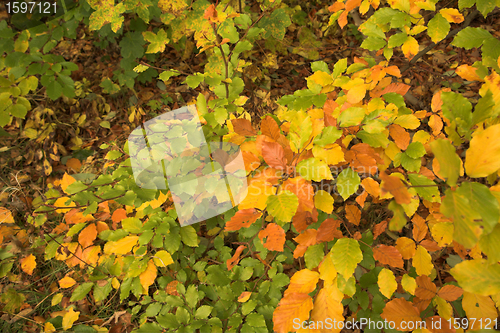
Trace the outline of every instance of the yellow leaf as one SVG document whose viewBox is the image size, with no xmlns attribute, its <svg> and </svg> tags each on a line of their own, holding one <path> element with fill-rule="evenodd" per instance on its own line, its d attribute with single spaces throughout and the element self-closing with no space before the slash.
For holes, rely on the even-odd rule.
<svg viewBox="0 0 500 333">
<path fill-rule="evenodd" d="M 474 67 L 469 65 L 461 65 L 455 69 L 456 74 L 458 75 L 465 80 L 470 81 L 484 81 L 477 74 L 477 68 Z"/>
<path fill-rule="evenodd" d="M 325 256 L 323 261 L 322 262 L 319 267 L 320 276 L 319 277 L 324 281 L 324 285 L 332 285 L 334 280 L 337 276 L 337 272 L 331 257 L 332 253 L 330 253 Z"/>
<path fill-rule="evenodd" d="M 3 207 L 0 207 L 0 224 L 3 223 L 15 223 L 13 216 L 10 210 L 7 209 Z"/>
<path fill-rule="evenodd" d="M 52 173 L 52 167 L 50 163 L 47 159 L 44 159 L 43 164 L 44 173 L 47 177 L 48 176 Z"/>
<path fill-rule="evenodd" d="M 44 333 L 51 333 L 56 332 L 56 330 L 54 326 L 51 322 L 45 322 L 44 327 Z"/>
<path fill-rule="evenodd" d="M 63 293 L 58 293 L 53 296 L 51 301 L 51 305 L 54 306 L 60 303 L 63 297 Z"/>
<path fill-rule="evenodd" d="M 417 54 L 419 50 L 419 46 L 417 40 L 413 37 L 409 36 L 402 46 L 402 50 L 406 58 L 410 60 Z"/>
<path fill-rule="evenodd" d="M 66 173 L 63 176 L 62 180 L 60 181 L 60 185 L 63 191 L 67 194 L 69 194 L 66 190 L 68 186 L 76 181 L 73 177 Z"/>
<path fill-rule="evenodd" d="M 319 322 L 328 323 L 327 318 L 333 322 L 344 322 L 343 312 L 342 297 L 339 299 L 337 295 L 336 286 L 331 285 L 329 286 L 324 286 L 318 293 L 315 300 L 313 309 L 311 313 L 311 320 L 318 323 Z M 343 325 L 336 325 L 331 328 L 327 328 L 325 324 L 322 328 L 318 327 L 319 328 L 318 332 L 324 333 L 335 332 L 340 332 Z"/>
<path fill-rule="evenodd" d="M 434 224 L 431 228 L 431 232 L 434 239 L 438 244 L 441 247 L 445 247 L 452 243 L 453 241 L 454 226 L 453 223 L 445 222 L 441 222 L 443 223 L 438 223 Z"/>
<path fill-rule="evenodd" d="M 471 330 L 477 330 L 481 328 L 479 320 L 482 319 L 481 323 L 487 322 L 486 320 L 487 318 L 492 321 L 496 320 L 497 316 L 497 311 L 494 303 L 489 296 L 483 296 L 467 292 L 464 291 L 463 296 L 462 302 L 462 306 L 464 310 L 472 325 Z M 474 318 L 475 322 L 471 319 Z"/>
<path fill-rule="evenodd" d="M 459 23 L 463 22 L 464 18 L 463 16 L 457 9 L 453 8 L 444 8 L 439 11 L 439 12 L 448 22 L 453 23 Z"/>
<path fill-rule="evenodd" d="M 366 84 L 360 84 L 350 89 L 347 94 L 347 101 L 352 104 L 354 104 L 358 103 L 363 100 L 366 94 Z"/>
<path fill-rule="evenodd" d="M 319 209 L 324 212 L 328 214 L 331 214 L 333 210 L 333 206 L 334 200 L 332 196 L 327 192 L 322 190 L 318 190 L 320 191 L 317 191 L 314 197 L 314 203 L 317 209 Z"/>
<path fill-rule="evenodd" d="M 335 165 L 341 162 L 345 161 L 344 153 L 339 145 L 335 143 L 322 147 L 314 145 L 312 150 L 314 157 L 318 158 L 323 161 L 330 165 Z"/>
<path fill-rule="evenodd" d="M 474 178 L 485 177 L 495 172 L 500 169 L 500 124 L 496 124 L 474 135 L 470 143 L 469 149 L 466 152 L 466 157 L 465 168 L 467 175 Z"/>
<path fill-rule="evenodd" d="M 172 257 L 171 256 L 167 251 L 163 250 L 156 252 L 153 259 L 154 262 L 157 267 L 165 267 L 173 263 Z"/>
<path fill-rule="evenodd" d="M 67 197 L 60 197 L 62 198 L 58 198 L 54 204 L 54 205 L 57 209 L 56 210 L 57 213 L 66 213 L 70 211 L 72 209 L 70 208 L 76 207 L 75 203 L 72 201 Z M 67 204 L 65 203 L 70 202 Z"/>
<path fill-rule="evenodd" d="M 70 310 L 63 316 L 62 325 L 64 330 L 67 330 L 71 328 L 76 320 L 78 320 L 80 312 L 78 311 L 75 312 L 72 307 Z"/>
<path fill-rule="evenodd" d="M 401 281 L 402 286 L 406 291 L 412 295 L 416 294 L 415 293 L 416 286 L 416 280 L 412 277 L 407 274 L 404 274 Z"/>
<path fill-rule="evenodd" d="M 401 254 L 403 258 L 403 259 L 407 260 L 412 258 L 415 254 L 416 250 L 415 242 L 411 239 L 406 237 L 399 237 L 396 242 L 396 246 L 395 246 Z"/>
<path fill-rule="evenodd" d="M 285 296 L 292 293 L 303 293 L 307 294 L 315 290 L 317 283 L 319 279 L 319 273 L 315 272 L 308 269 L 302 269 L 294 274 L 291 279 L 288 288 L 285 292 Z"/>
<path fill-rule="evenodd" d="M 411 114 L 406 114 L 408 115 L 402 115 L 397 117 L 394 122 L 395 124 L 399 125 L 404 128 L 409 129 L 415 129 L 419 127 L 420 125 L 420 121 L 415 115 Z"/>
<path fill-rule="evenodd" d="M 391 298 L 393 293 L 396 291 L 397 287 L 397 283 L 394 275 L 392 271 L 388 269 L 384 268 L 380 271 L 380 272 L 378 276 L 378 283 L 380 290 L 381 293 L 389 299 Z"/>
<path fill-rule="evenodd" d="M 452 307 L 447 301 L 440 297 L 436 295 L 433 299 L 433 303 L 436 307 L 439 315 L 445 319 L 445 320 L 449 320 L 451 317 L 453 313 L 453 311 Z"/>
<path fill-rule="evenodd" d="M 115 276 L 112 280 L 112 286 L 114 289 L 118 289 L 120 287 L 120 283 L 118 279 Z"/>
<path fill-rule="evenodd" d="M 76 281 L 72 278 L 68 276 L 65 276 L 65 277 L 60 280 L 59 279 L 59 284 L 61 288 L 69 288 L 76 284 Z"/>
<path fill-rule="evenodd" d="M 34 255 L 32 254 L 30 254 L 30 255 L 20 260 L 21 264 L 21 269 L 26 273 L 29 275 L 32 275 L 33 271 L 36 266 L 36 259 Z"/>
<path fill-rule="evenodd" d="M 292 293 L 282 298 L 273 314 L 274 331 L 278 333 L 288 333 L 294 330 L 294 321 L 298 320 L 300 323 L 309 318 L 309 313 L 313 308 L 313 303 L 312 299 L 308 294 L 302 293 Z"/>
<path fill-rule="evenodd" d="M 317 71 L 308 78 L 312 80 L 316 83 L 324 87 L 334 82 L 332 78 L 331 75 L 328 74 L 322 71 Z"/>
<path fill-rule="evenodd" d="M 141 214 L 143 210 L 149 206 L 151 206 L 151 208 L 155 209 L 161 206 L 167 200 L 169 196 L 168 195 L 163 193 L 161 191 L 158 198 L 148 202 L 143 203 L 140 207 L 136 209 L 138 213 L 141 212 Z"/>
<path fill-rule="evenodd" d="M 417 249 L 415 254 L 413 257 L 413 265 L 416 269 L 416 271 L 418 275 L 425 275 L 429 276 L 431 273 L 433 268 L 434 268 L 430 254 L 427 251 L 423 246 L 419 245 L 418 244 Z"/>
<path fill-rule="evenodd" d="M 247 292 L 242 292 L 238 298 L 238 302 L 243 303 L 247 301 L 250 297 L 252 293 L 253 292 L 251 292 L 245 291 Z"/>
<path fill-rule="evenodd" d="M 147 294 L 148 292 L 149 286 L 151 286 L 154 282 L 157 276 L 157 269 L 153 262 L 153 260 L 149 260 L 148 263 L 146 270 L 140 274 L 140 282 L 143 288 L 143 294 Z"/>
<path fill-rule="evenodd" d="M 238 207 L 240 210 L 245 209 L 257 208 L 262 210 L 266 208 L 266 203 L 268 196 L 274 194 L 272 185 L 267 182 L 258 180 L 259 181 L 251 181 L 248 187 L 248 191 L 247 195 L 244 200 L 240 203 Z"/>
<path fill-rule="evenodd" d="M 137 243 L 139 238 L 139 236 L 126 236 L 126 237 L 117 241 L 113 242 L 110 241 L 105 244 L 104 249 L 104 253 L 109 254 L 125 254 L 131 251 L 133 247 L 138 244 Z"/>
</svg>

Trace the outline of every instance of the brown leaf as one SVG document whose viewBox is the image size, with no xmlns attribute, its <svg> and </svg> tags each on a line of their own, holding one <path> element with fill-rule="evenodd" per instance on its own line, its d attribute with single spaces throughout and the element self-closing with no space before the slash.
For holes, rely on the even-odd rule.
<svg viewBox="0 0 500 333">
<path fill-rule="evenodd" d="M 389 221 L 385 220 L 379 223 L 374 226 L 374 239 L 378 239 L 376 238 L 385 231 L 387 227 Z"/>
<path fill-rule="evenodd" d="M 231 121 L 235 132 L 238 134 L 245 136 L 253 136 L 257 135 L 256 131 L 255 130 L 252 126 L 250 121 L 246 119 L 242 118 L 238 119 L 232 119 Z"/>
<path fill-rule="evenodd" d="M 413 228 L 412 232 L 413 238 L 416 242 L 419 242 L 424 239 L 427 233 L 428 229 L 425 221 L 420 215 L 416 214 L 412 217 Z"/>
<path fill-rule="evenodd" d="M 267 136 L 271 138 L 277 142 L 280 137 L 280 130 L 278 125 L 274 119 L 270 116 L 266 116 L 260 123 L 260 127 L 262 134 Z"/>
<path fill-rule="evenodd" d="M 395 199 L 398 204 L 409 204 L 411 201 L 411 196 L 407 188 L 401 179 L 395 176 L 388 176 L 385 172 L 381 172 L 380 177 L 383 181 L 381 188 L 382 188 L 382 195 L 389 192 L 393 195 Z"/>
<path fill-rule="evenodd" d="M 386 303 L 383 311 L 381 315 L 382 318 L 389 322 L 393 321 L 396 329 L 403 327 L 408 327 L 407 325 L 412 325 L 410 322 L 414 322 L 412 327 L 420 327 L 416 325 L 418 325 L 421 319 L 420 316 L 420 311 L 416 308 L 409 302 L 402 298 L 398 298 Z M 400 330 L 404 331 L 403 329 Z"/>
<path fill-rule="evenodd" d="M 346 213 L 346 217 L 348 220 L 350 222 L 356 225 L 359 225 L 360 220 L 361 216 L 361 212 L 357 206 L 349 204 L 345 206 Z"/>
<path fill-rule="evenodd" d="M 442 248 L 434 241 L 428 240 L 424 240 L 419 244 L 422 245 L 427 251 L 431 252 L 438 251 Z"/>
<path fill-rule="evenodd" d="M 372 249 L 373 251 L 374 259 L 378 261 L 383 264 L 399 268 L 403 268 L 404 264 L 401 253 L 393 246 L 380 245 Z"/>
<path fill-rule="evenodd" d="M 416 277 L 417 287 L 415 291 L 415 296 L 416 296 L 423 300 L 432 299 L 436 294 L 437 287 L 436 286 L 431 280 L 428 276 L 424 275 Z"/>
<path fill-rule="evenodd" d="M 322 222 L 319 228 L 318 227 L 317 243 L 331 241 L 335 239 L 343 238 L 342 232 L 338 229 L 340 226 L 340 220 L 336 220 L 332 218 L 328 218 Z"/>
<path fill-rule="evenodd" d="M 402 127 L 401 126 L 396 124 L 393 124 L 389 126 L 389 130 L 390 136 L 391 136 L 398 147 L 399 148 L 403 150 L 406 150 L 410 142 L 410 136 L 408 132 Z"/>
<path fill-rule="evenodd" d="M 456 300 L 457 299 L 463 294 L 463 290 L 459 287 L 452 285 L 446 285 L 441 288 L 438 292 L 438 296 L 439 296 L 447 301 L 451 302 Z"/>
</svg>

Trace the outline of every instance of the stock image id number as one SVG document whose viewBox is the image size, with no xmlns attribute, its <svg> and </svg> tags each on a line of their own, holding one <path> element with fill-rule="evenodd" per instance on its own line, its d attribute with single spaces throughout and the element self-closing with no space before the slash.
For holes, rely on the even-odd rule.
<svg viewBox="0 0 500 333">
<path fill-rule="evenodd" d="M 487 329 L 496 330 L 499 328 L 498 323 L 498 319 L 484 318 L 478 318 L 480 319 L 472 318 L 451 318 L 447 320 L 449 327 L 453 327 L 456 329 L 470 329 L 468 328 L 477 329 Z"/>
<path fill-rule="evenodd" d="M 25 1 L 8 1 L 5 3 L 6 9 L 8 14 L 32 14 L 36 13 L 43 14 L 55 14 L 57 11 L 57 2 L 41 1 L 37 2 L 33 1 L 23 2 Z"/>
</svg>

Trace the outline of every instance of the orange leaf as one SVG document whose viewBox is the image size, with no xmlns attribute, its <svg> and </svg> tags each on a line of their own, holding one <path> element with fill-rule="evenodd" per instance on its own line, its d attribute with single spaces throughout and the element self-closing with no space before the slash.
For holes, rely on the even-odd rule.
<svg viewBox="0 0 500 333">
<path fill-rule="evenodd" d="M 336 220 L 332 218 L 329 218 L 323 221 L 318 229 L 317 239 L 317 243 L 331 241 L 337 238 L 339 239 L 343 237 L 342 232 L 338 229 L 340 226 L 340 220 Z"/>
<path fill-rule="evenodd" d="M 396 66 L 390 66 L 386 68 L 385 67 L 385 72 L 388 74 L 392 75 L 399 78 L 401 75 L 400 69 Z"/>
<path fill-rule="evenodd" d="M 299 201 L 298 211 L 312 211 L 314 207 L 314 189 L 310 182 L 299 176 L 293 178 L 289 178 L 282 184 L 281 189 L 289 191 L 293 193 L 298 197 Z"/>
<path fill-rule="evenodd" d="M 76 181 L 75 178 L 74 178 L 66 173 L 63 176 L 62 180 L 60 181 L 60 185 L 63 191 L 68 194 L 66 191 L 66 190 L 68 186 Z"/>
<path fill-rule="evenodd" d="M 336 12 L 340 10 L 345 8 L 345 4 L 343 2 L 337 1 L 332 5 L 328 7 L 328 10 L 331 12 Z"/>
<path fill-rule="evenodd" d="M 413 239 L 417 242 L 419 242 L 424 239 L 427 233 L 428 229 L 428 228 L 425 221 L 420 215 L 416 214 L 415 214 L 412 219 L 413 227 L 412 233 L 413 235 Z"/>
<path fill-rule="evenodd" d="M 262 242 L 264 242 L 264 238 L 268 237 L 267 238 L 265 243 L 263 243 L 264 247 L 271 251 L 283 251 L 284 247 L 284 244 L 286 240 L 284 231 L 278 224 L 274 223 L 269 223 L 265 229 L 260 231 L 258 235 Z"/>
<path fill-rule="evenodd" d="M 281 299 L 273 314 L 274 331 L 278 333 L 288 333 L 294 330 L 294 321 L 298 319 L 300 323 L 309 318 L 309 313 L 313 308 L 313 303 L 312 299 L 308 294 L 298 293 L 292 293 Z"/>
<path fill-rule="evenodd" d="M 96 224 L 92 223 L 82 230 L 79 235 L 78 240 L 84 249 L 85 248 L 93 244 L 93 242 L 96 238 L 97 234 Z"/>
<path fill-rule="evenodd" d="M 361 183 L 364 188 L 372 197 L 377 198 L 379 197 L 380 193 L 380 184 L 372 178 L 370 177 L 366 177 L 368 178 L 363 179 Z"/>
<path fill-rule="evenodd" d="M 293 220 L 293 225 L 298 232 L 300 232 L 306 229 L 307 229 L 308 225 L 309 225 L 318 221 L 317 220 L 318 214 L 316 209 L 313 209 L 313 212 L 305 211 L 299 211 L 300 207 L 300 200 L 299 203 L 299 208 L 296 214 L 294 215 Z"/>
<path fill-rule="evenodd" d="M 253 292 L 244 291 L 246 292 L 242 292 L 238 298 L 238 302 L 243 303 L 247 301 L 250 297 L 252 293 Z"/>
<path fill-rule="evenodd" d="M 65 277 L 60 280 L 59 279 L 59 284 L 61 288 L 69 288 L 76 284 L 76 281 L 72 278 L 68 276 L 65 276 Z"/>
<path fill-rule="evenodd" d="M 295 273 L 290 280 L 290 284 L 284 294 L 285 297 L 290 294 L 297 293 L 301 293 L 308 294 L 315 290 L 319 279 L 319 273 L 308 269 L 303 269 Z"/>
<path fill-rule="evenodd" d="M 460 288 L 456 286 L 452 285 L 446 285 L 441 288 L 438 292 L 438 296 L 439 296 L 447 301 L 451 302 L 456 300 L 457 299 L 463 294 L 463 290 Z"/>
<path fill-rule="evenodd" d="M 401 328 L 412 327 L 419 327 L 419 323 L 421 320 L 418 309 L 409 302 L 402 298 L 398 298 L 386 303 L 383 311 L 381 315 L 382 318 L 389 322 L 392 321 L 394 322 L 396 329 L 403 331 L 407 331 Z"/>
<path fill-rule="evenodd" d="M 151 258 L 148 262 L 146 270 L 140 274 L 139 279 L 140 277 L 140 282 L 143 288 L 143 294 L 147 294 L 149 288 L 154 282 L 157 276 L 157 269 L 152 259 Z"/>
<path fill-rule="evenodd" d="M 210 21 L 218 19 L 217 18 L 217 12 L 214 4 L 212 4 L 205 10 L 203 18 L 210 20 Z"/>
<path fill-rule="evenodd" d="M 83 223 L 94 220 L 94 217 L 90 214 L 84 216 L 82 212 L 78 209 L 74 208 L 65 214 L 65 221 L 69 224 L 76 224 Z"/>
<path fill-rule="evenodd" d="M 36 259 L 34 255 L 32 254 L 29 255 L 20 260 L 22 270 L 29 275 L 32 275 L 33 271 L 36 266 Z"/>
<path fill-rule="evenodd" d="M 415 243 L 412 239 L 405 237 L 399 237 L 396 242 L 396 247 L 401 254 L 403 259 L 407 259 L 406 260 L 410 259 L 415 255 L 416 251 L 416 247 Z"/>
<path fill-rule="evenodd" d="M 411 86 L 401 83 L 391 83 L 381 91 L 375 91 L 370 95 L 373 97 L 379 97 L 385 94 L 393 92 L 399 94 L 403 96 L 407 93 L 410 87 Z"/>
<path fill-rule="evenodd" d="M 477 75 L 477 68 L 474 67 L 469 65 L 462 65 L 458 67 L 457 67 L 455 71 L 457 75 L 458 75 L 465 80 L 470 81 L 485 81 Z"/>
<path fill-rule="evenodd" d="M 433 135 L 436 135 L 440 133 L 443 127 L 443 122 L 440 116 L 434 114 L 429 117 L 428 124 L 431 128 L 433 131 Z"/>
<path fill-rule="evenodd" d="M 316 238 L 318 231 L 318 230 L 311 229 L 307 229 L 307 230 L 296 237 L 293 239 L 298 243 L 299 243 L 293 253 L 294 258 L 298 258 L 303 256 L 309 246 L 314 245 L 317 243 Z"/>
<path fill-rule="evenodd" d="M 377 247 L 373 248 L 374 259 L 378 261 L 383 264 L 388 265 L 393 267 L 402 268 L 404 267 L 404 263 L 400 252 L 393 246 L 381 245 Z"/>
<path fill-rule="evenodd" d="M 84 260 L 79 262 L 80 268 L 85 268 L 86 263 L 93 265 L 95 265 L 99 259 L 99 255 L 101 252 L 101 246 L 97 245 L 98 246 L 92 246 L 85 249 L 82 254 L 81 259 Z"/>
<path fill-rule="evenodd" d="M 243 160 L 245 165 L 246 172 L 248 173 L 258 168 L 261 164 L 260 160 L 257 156 L 250 152 L 246 151 L 242 151 Z"/>
<path fill-rule="evenodd" d="M 70 158 L 66 163 L 66 167 L 69 168 L 73 169 L 75 172 L 79 172 L 81 168 L 82 165 L 79 159 L 74 158 Z"/>
<path fill-rule="evenodd" d="M 363 191 L 363 193 L 357 197 L 356 198 L 355 200 L 363 209 L 365 201 L 368 195 L 368 193 L 367 191 Z"/>
<path fill-rule="evenodd" d="M 254 136 L 257 134 L 255 130 L 252 126 L 250 121 L 246 119 L 242 118 L 238 119 L 232 119 L 231 121 L 235 132 L 238 134 L 245 136 Z"/>
<path fill-rule="evenodd" d="M 275 142 L 262 142 L 262 155 L 266 163 L 271 167 L 280 170 L 284 170 L 286 167 L 286 161 L 285 154 L 283 148 L 279 143 Z"/>
<path fill-rule="evenodd" d="M 177 284 L 181 283 L 180 282 L 176 280 L 174 280 L 167 284 L 166 289 L 167 294 L 175 296 L 180 296 L 180 295 L 177 291 Z"/>
<path fill-rule="evenodd" d="M 260 123 L 260 127 L 262 134 L 267 136 L 276 141 L 280 138 L 280 130 L 278 125 L 275 120 L 271 117 L 270 116 L 266 116 Z"/>
<path fill-rule="evenodd" d="M 359 225 L 361 216 L 361 212 L 357 206 L 349 204 L 345 206 L 346 213 L 346 217 L 348 220 L 350 222 L 356 225 Z"/>
<path fill-rule="evenodd" d="M 382 188 L 382 195 L 389 192 L 393 195 L 395 199 L 398 204 L 409 204 L 411 201 L 411 196 L 407 188 L 400 178 L 393 176 L 388 176 L 385 172 L 381 172 L 380 177 L 383 181 L 381 188 Z"/>
<path fill-rule="evenodd" d="M 125 209 L 121 208 L 118 209 L 113 212 L 111 219 L 115 223 L 121 222 L 123 219 L 127 218 L 127 213 Z"/>
<path fill-rule="evenodd" d="M 431 280 L 428 276 L 424 275 L 416 277 L 417 287 L 415 291 L 415 296 L 423 300 L 430 299 L 437 295 L 436 294 L 437 287 L 436 286 Z"/>
<path fill-rule="evenodd" d="M 408 132 L 402 127 L 401 126 L 396 124 L 393 124 L 389 126 L 389 132 L 394 141 L 398 147 L 399 148 L 403 150 L 406 150 L 410 142 L 410 136 Z"/>
<path fill-rule="evenodd" d="M 237 211 L 235 215 L 226 223 L 225 230 L 228 231 L 236 231 L 244 227 L 248 228 L 251 224 L 255 222 L 262 214 L 256 210 L 257 209 L 251 209 L 245 209 Z"/>
<path fill-rule="evenodd" d="M 3 223 L 15 223 L 13 216 L 10 210 L 7 209 L 3 207 L 0 207 L 0 224 Z"/>
<path fill-rule="evenodd" d="M 240 259 L 241 258 L 239 258 L 242 252 L 246 247 L 245 245 L 241 245 L 236 249 L 235 253 L 232 258 L 228 259 L 226 262 L 227 267 L 229 271 L 236 265 L 237 265 Z"/>
<path fill-rule="evenodd" d="M 420 244 L 423 247 L 428 251 L 432 252 L 437 251 L 438 251 L 442 248 L 434 241 L 433 241 L 425 239 L 426 240 L 421 241 Z"/>
<path fill-rule="evenodd" d="M 386 230 L 388 224 L 387 220 L 385 220 L 379 223 L 374 226 L 374 239 L 375 239 Z"/>
</svg>

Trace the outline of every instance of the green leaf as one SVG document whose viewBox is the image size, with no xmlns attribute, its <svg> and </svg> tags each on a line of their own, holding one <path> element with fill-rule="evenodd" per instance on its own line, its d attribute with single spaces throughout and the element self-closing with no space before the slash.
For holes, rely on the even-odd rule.
<svg viewBox="0 0 500 333">
<path fill-rule="evenodd" d="M 476 0 L 459 0 L 458 3 L 459 10 L 461 11 L 465 8 L 469 8 L 473 6 L 476 2 Z"/>
<path fill-rule="evenodd" d="M 313 72 L 320 71 L 322 71 L 328 74 L 330 74 L 330 72 L 327 64 L 323 61 L 316 61 L 311 63 L 311 68 Z"/>
<path fill-rule="evenodd" d="M 179 74 L 181 73 L 174 70 L 163 71 L 159 76 L 159 80 L 160 79 L 165 82 L 167 82 L 168 81 L 170 77 L 175 76 L 181 75 Z"/>
<path fill-rule="evenodd" d="M 112 290 L 113 289 L 111 281 L 111 279 L 109 279 L 105 285 L 99 286 L 99 282 L 95 285 L 93 295 L 96 302 L 102 301 L 102 300 L 106 299 Z"/>
<path fill-rule="evenodd" d="M 381 49 L 386 45 L 386 41 L 384 39 L 377 37 L 368 37 L 362 42 L 361 47 L 370 51 L 377 51 Z"/>
<path fill-rule="evenodd" d="M 392 231 L 400 231 L 407 223 L 407 221 L 404 209 L 401 205 L 397 204 L 395 200 L 393 200 L 389 203 L 388 208 L 394 213 L 393 217 L 389 222 L 389 230 Z"/>
<path fill-rule="evenodd" d="M 112 31 L 116 33 L 122 25 L 124 18 L 121 14 L 126 10 L 124 4 L 120 3 L 114 6 L 114 2 L 112 3 L 107 3 L 100 6 L 95 6 L 96 11 L 93 12 L 90 17 L 89 28 L 91 30 L 99 30 L 106 24 L 111 23 L 111 27 Z"/>
<path fill-rule="evenodd" d="M 266 327 L 266 323 L 263 315 L 255 313 L 250 313 L 246 318 L 246 323 L 247 323 L 252 327 Z"/>
<path fill-rule="evenodd" d="M 304 179 L 309 180 L 320 181 L 324 179 L 333 179 L 330 168 L 328 167 L 327 163 L 317 158 L 310 158 L 299 162 L 296 169 L 299 173 Z"/>
<path fill-rule="evenodd" d="M 331 250 L 331 257 L 335 267 L 338 273 L 342 274 L 345 279 L 348 279 L 354 272 L 358 264 L 362 261 L 363 257 L 358 241 L 350 238 L 342 238 L 337 241 Z"/>
<path fill-rule="evenodd" d="M 287 27 L 290 26 L 291 22 L 289 16 L 282 7 L 273 11 L 271 15 L 263 18 L 259 23 L 259 27 L 264 29 L 263 35 L 263 39 L 269 39 L 271 36 L 278 40 L 282 40 L 286 32 Z"/>
<path fill-rule="evenodd" d="M 133 332 L 142 333 L 159 333 L 163 332 L 163 331 L 160 326 L 156 323 L 152 322 L 146 322 L 137 330 Z"/>
<path fill-rule="evenodd" d="M 335 63 L 334 68 L 332 75 L 332 76 L 334 79 L 346 71 L 347 67 L 347 58 L 344 58 L 339 60 Z"/>
<path fill-rule="evenodd" d="M 231 283 L 231 280 L 227 277 L 226 272 L 222 271 L 221 266 L 216 265 L 212 265 L 206 268 L 206 272 L 208 273 L 207 277 L 207 281 L 212 284 L 218 286 L 222 286 L 227 285 Z"/>
<path fill-rule="evenodd" d="M 350 196 L 356 192 L 361 182 L 358 173 L 353 170 L 350 167 L 345 169 L 341 172 L 337 178 L 337 190 L 344 200 L 347 200 Z"/>
<path fill-rule="evenodd" d="M 269 211 L 270 215 L 284 222 L 290 222 L 292 218 L 295 214 L 299 203 L 297 196 L 293 193 L 288 191 L 284 191 L 276 195 L 272 195 L 267 198 L 267 210 Z"/>
<path fill-rule="evenodd" d="M 142 222 L 139 218 L 133 217 L 128 217 L 130 218 L 126 218 L 121 221 L 123 230 L 124 230 L 130 233 L 139 233 L 141 230 L 143 225 Z"/>
<path fill-rule="evenodd" d="M 334 142 L 342 136 L 342 130 L 340 130 L 333 126 L 328 126 L 324 128 L 323 128 L 322 132 L 317 136 L 315 138 L 313 142 L 315 144 L 319 146 L 323 147 L 329 144 L 336 143 Z"/>
<path fill-rule="evenodd" d="M 416 141 L 409 144 L 405 152 L 408 156 L 415 159 L 424 156 L 426 153 L 426 151 L 423 144 L 420 142 Z"/>
<path fill-rule="evenodd" d="M 360 125 L 362 121 L 365 117 L 365 109 L 360 107 L 351 107 L 341 112 L 338 121 L 340 121 L 340 126 L 343 127 L 356 126 Z"/>
<path fill-rule="evenodd" d="M 85 282 L 87 283 L 83 283 L 77 287 L 75 289 L 70 299 L 70 302 L 74 302 L 79 301 L 86 297 L 86 296 L 90 291 L 92 288 L 94 284 L 93 282 Z"/>
<path fill-rule="evenodd" d="M 168 40 L 167 33 L 163 30 L 165 29 L 160 29 L 157 34 L 154 33 L 150 31 L 146 31 L 142 32 L 144 39 L 150 43 L 146 52 L 147 54 L 150 53 L 154 53 L 163 52 L 165 49 L 166 44 L 169 43 L 169 38 Z"/>
<path fill-rule="evenodd" d="M 483 44 L 484 40 L 490 38 L 494 38 L 488 31 L 484 30 L 486 29 L 478 28 L 467 27 L 459 32 L 458 32 L 451 44 L 457 47 L 462 47 L 468 50 L 472 48 L 479 48 Z"/>
<path fill-rule="evenodd" d="M 392 48 L 401 46 L 408 38 L 408 35 L 405 33 L 396 33 L 389 38 L 388 43 L 388 47 Z"/>
<path fill-rule="evenodd" d="M 195 89 L 204 79 L 204 75 L 200 73 L 195 73 L 197 74 L 187 76 L 186 79 L 185 83 L 192 89 Z"/>
<path fill-rule="evenodd" d="M 194 284 L 190 284 L 192 285 L 189 285 L 185 294 L 185 297 L 188 304 L 191 308 L 195 308 L 199 300 L 198 290 Z"/>
<path fill-rule="evenodd" d="M 434 43 L 437 43 L 446 37 L 449 32 L 450 28 L 450 23 L 439 13 L 438 13 L 434 15 L 434 16 L 429 22 L 427 31 L 429 36 Z"/>
<path fill-rule="evenodd" d="M 500 293 L 500 264 L 496 263 L 490 265 L 485 259 L 475 259 L 464 261 L 456 265 L 450 271 L 451 275 L 455 278 L 462 289 L 468 292 L 480 295 L 487 296 Z"/>
<path fill-rule="evenodd" d="M 451 122 L 455 121 L 459 129 L 460 134 L 467 134 L 472 125 L 472 106 L 469 100 L 460 94 L 452 92 L 443 92 L 441 97 L 443 102 L 442 108 L 443 114 L 447 119 Z"/>
<path fill-rule="evenodd" d="M 415 186 L 414 188 L 419 196 L 428 201 L 433 202 L 440 202 L 441 198 L 439 188 L 436 183 L 432 180 L 422 175 L 418 174 L 409 174 L 408 177 L 412 185 Z"/>
<path fill-rule="evenodd" d="M 198 237 L 196 231 L 192 226 L 188 225 L 180 228 L 180 235 L 183 243 L 191 247 L 198 247 Z M 171 253 L 173 252 L 168 251 Z"/>
<path fill-rule="evenodd" d="M 50 82 L 46 88 L 46 92 L 48 97 L 52 99 L 53 101 L 60 97 L 62 93 L 62 87 L 58 82 L 54 80 L 55 81 Z"/>
<path fill-rule="evenodd" d="M 472 114 L 472 124 L 475 125 L 484 120 L 498 116 L 500 113 L 500 105 L 496 105 L 492 93 L 489 89 L 484 96 L 480 98 L 475 106 L 474 111 Z"/>
<path fill-rule="evenodd" d="M 477 8 L 485 18 L 497 5 L 498 7 L 498 2 L 493 0 L 477 0 L 476 2 L 476 6 Z"/>
<path fill-rule="evenodd" d="M 313 245 L 308 247 L 304 255 L 304 259 L 306 264 L 306 267 L 311 270 L 315 268 L 319 265 L 321 261 L 324 257 L 324 244 L 322 243 L 320 244 Z"/>
<path fill-rule="evenodd" d="M 440 169 L 439 173 L 446 179 L 448 185 L 455 186 L 459 176 L 461 161 L 459 157 L 456 153 L 455 147 L 447 140 L 442 139 L 438 139 L 430 143 L 431 148 L 433 153 L 437 159 L 440 165 Z"/>
</svg>

